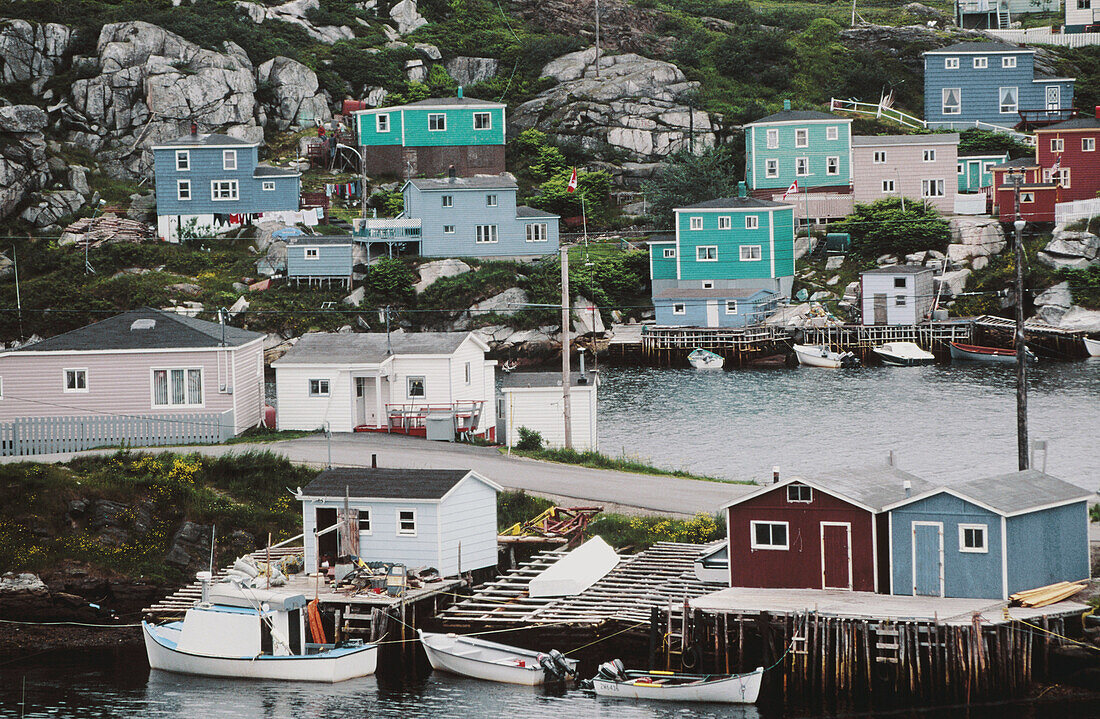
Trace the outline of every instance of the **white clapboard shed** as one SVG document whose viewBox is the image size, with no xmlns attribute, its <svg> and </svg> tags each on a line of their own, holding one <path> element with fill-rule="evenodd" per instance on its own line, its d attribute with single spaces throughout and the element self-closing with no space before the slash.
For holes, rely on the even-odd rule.
<svg viewBox="0 0 1100 719">
<path fill-rule="evenodd" d="M 548 447 L 564 447 L 565 441 L 562 377 L 561 372 L 520 372 L 507 375 L 502 380 L 500 409 L 501 425 L 498 429 L 498 436 L 503 435 L 506 445 L 510 447 L 519 442 L 519 428 L 523 427 L 539 432 Z M 598 450 L 597 405 L 598 373 L 573 373 L 571 377 L 570 404 L 572 447 L 579 451 Z"/>
</svg>

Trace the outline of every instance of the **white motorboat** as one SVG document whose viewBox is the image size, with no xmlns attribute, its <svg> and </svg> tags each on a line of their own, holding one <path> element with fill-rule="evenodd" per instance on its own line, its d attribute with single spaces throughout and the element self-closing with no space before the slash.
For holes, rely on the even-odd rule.
<svg viewBox="0 0 1100 719">
<path fill-rule="evenodd" d="M 183 620 L 160 625 L 141 622 L 150 668 L 171 672 L 228 678 L 269 679 L 333 683 L 373 674 L 377 664 L 378 645 L 358 642 L 335 645 L 310 645 L 305 640 L 306 599 L 301 595 L 289 595 L 219 584 L 212 594 L 209 590 L 209 574 L 204 572 L 203 600 L 187 610 Z"/>
<path fill-rule="evenodd" d="M 834 352 L 821 345 L 802 345 L 796 344 L 792 346 L 800 365 L 815 367 L 830 368 L 852 367 L 858 364 L 858 359 L 852 352 Z"/>
<path fill-rule="evenodd" d="M 1083 338 L 1087 353 L 1092 357 L 1100 357 L 1100 340 L 1091 339 L 1086 337 L 1087 338 Z"/>
<path fill-rule="evenodd" d="M 911 366 L 931 364 L 935 362 L 935 355 L 923 349 L 914 342 L 888 342 L 878 347 L 874 347 L 873 351 L 881 360 L 885 364 L 897 366 Z"/>
<path fill-rule="evenodd" d="M 576 661 L 564 658 L 561 654 L 553 651 L 546 654 L 496 643 L 477 638 L 453 634 L 434 633 L 418 630 L 419 638 L 433 669 L 484 680 L 504 683 L 535 686 L 554 681 L 562 681 L 575 675 Z"/>
<path fill-rule="evenodd" d="M 735 675 L 715 675 L 685 674 L 656 671 L 624 671 L 617 660 L 601 665 L 598 674 L 592 681 L 596 695 L 615 698 L 687 702 L 706 702 L 740 704 L 754 704 L 759 695 L 764 668 L 759 667 L 752 672 Z"/>
<path fill-rule="evenodd" d="M 724 358 L 717 354 L 701 348 L 697 348 L 688 354 L 688 361 L 695 369 L 721 369 L 724 365 Z"/>
</svg>

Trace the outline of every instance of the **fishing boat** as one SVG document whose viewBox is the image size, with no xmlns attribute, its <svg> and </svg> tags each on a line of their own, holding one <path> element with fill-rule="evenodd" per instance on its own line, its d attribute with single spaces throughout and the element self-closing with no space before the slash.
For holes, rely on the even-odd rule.
<svg viewBox="0 0 1100 719">
<path fill-rule="evenodd" d="M 623 670 L 619 659 L 601 665 L 596 676 L 592 681 L 593 689 L 598 696 L 617 698 L 685 702 L 707 702 L 737 704 L 754 704 L 758 698 L 764 669 L 760 666 L 752 672 L 734 675 L 717 675 L 687 674 L 658 671 L 643 671 Z"/>
<path fill-rule="evenodd" d="M 1015 349 L 996 348 L 964 344 L 955 342 L 950 342 L 950 354 L 953 360 L 972 361 L 990 363 L 1011 364 L 1016 362 L 1016 353 Z M 1026 356 L 1029 362 L 1034 362 L 1038 359 L 1030 349 L 1026 349 Z"/>
<path fill-rule="evenodd" d="M 304 640 L 306 624 L 304 616 L 316 612 L 316 604 L 309 608 L 303 595 L 287 595 L 265 590 L 243 588 L 233 584 L 219 584 L 211 592 L 208 572 L 202 572 L 203 599 L 187 610 L 183 620 L 156 625 L 143 621 L 142 626 L 149 664 L 154 669 L 184 674 L 234 678 L 306 681 L 333 683 L 373 674 L 377 664 L 378 645 L 354 641 L 336 645 L 323 643 L 309 644 Z M 309 625 L 319 632 L 320 622 L 310 617 Z"/>
<path fill-rule="evenodd" d="M 565 680 L 575 675 L 576 662 L 553 650 L 547 653 L 542 653 L 491 642 L 474 637 L 451 634 L 435 633 L 418 630 L 420 641 L 433 669 L 478 679 L 503 683 L 536 686 L 549 682 Z"/>
<path fill-rule="evenodd" d="M 935 355 L 924 350 L 916 344 L 911 342 L 890 342 L 871 349 L 879 357 L 884 364 L 898 366 L 913 366 L 930 364 L 935 362 Z"/>
<path fill-rule="evenodd" d="M 1092 357 L 1100 357 L 1100 340 L 1096 340 L 1088 338 L 1083 338 L 1087 353 Z"/>
<path fill-rule="evenodd" d="M 858 359 L 852 352 L 834 352 L 821 345 L 802 345 L 796 344 L 792 346 L 800 365 L 813 367 L 830 368 L 850 367 L 858 365 Z"/>
<path fill-rule="evenodd" d="M 697 348 L 688 355 L 688 361 L 695 369 L 721 369 L 724 365 L 724 358 L 717 354 L 701 348 Z"/>
</svg>

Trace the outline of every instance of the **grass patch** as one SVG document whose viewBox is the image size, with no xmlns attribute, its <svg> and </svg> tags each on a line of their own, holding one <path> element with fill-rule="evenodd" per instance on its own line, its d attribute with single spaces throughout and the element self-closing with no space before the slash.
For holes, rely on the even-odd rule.
<svg viewBox="0 0 1100 719">
<path fill-rule="evenodd" d="M 535 450 L 522 450 L 512 447 L 512 454 L 539 460 L 583 466 L 589 468 L 613 470 L 633 473 L 737 484 L 752 484 L 754 483 L 695 474 L 684 470 L 672 470 L 654 466 L 636 458 L 624 455 L 620 457 L 611 457 L 595 451 L 582 451 L 560 448 L 547 448 Z"/>
<path fill-rule="evenodd" d="M 532 519 L 551 507 L 555 506 L 555 502 L 544 498 L 528 494 L 521 490 L 516 491 L 504 491 L 499 493 L 497 499 L 497 521 L 498 531 L 503 530 L 517 523 Z"/>
<path fill-rule="evenodd" d="M 296 439 L 314 435 L 323 431 L 322 427 L 312 430 L 277 430 L 264 427 L 252 427 L 239 435 L 228 440 L 224 444 L 228 445 L 246 443 L 265 443 Z"/>
</svg>

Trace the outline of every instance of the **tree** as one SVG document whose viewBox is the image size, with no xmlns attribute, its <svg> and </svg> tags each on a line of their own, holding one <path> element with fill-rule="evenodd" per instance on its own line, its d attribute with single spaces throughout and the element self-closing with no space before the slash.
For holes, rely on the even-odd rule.
<svg viewBox="0 0 1100 719">
<path fill-rule="evenodd" d="M 958 149 L 960 155 L 971 153 L 995 153 L 1008 152 L 1011 158 L 1025 157 L 1033 154 L 1035 150 L 1017 141 L 1012 137 L 1004 133 L 975 129 L 961 131 Z"/>
<path fill-rule="evenodd" d="M 584 210 L 590 219 L 603 217 L 609 198 L 611 183 L 611 175 L 605 171 L 587 172 L 578 172 L 578 186 L 575 192 L 568 192 L 568 186 L 572 173 L 572 168 L 563 168 L 539 186 L 538 194 L 527 200 L 531 206 L 567 217 L 573 217 L 582 215 L 582 197 Z"/>
<path fill-rule="evenodd" d="M 847 232 L 852 236 L 852 253 L 867 259 L 871 259 L 884 255 L 895 255 L 900 258 L 906 254 L 927 250 L 946 251 L 950 236 L 949 225 L 932 205 L 913 200 L 904 200 L 897 198 L 888 198 L 869 204 L 857 204 L 853 213 L 831 227 L 834 232 Z"/>
<path fill-rule="evenodd" d="M 671 227 L 673 222 L 673 209 L 711 199 L 736 195 L 738 179 L 741 175 L 730 149 L 720 146 L 706 149 L 699 154 L 693 154 L 687 150 L 681 150 L 670 155 L 654 180 L 646 183 L 643 188 L 649 207 L 649 215 L 659 227 Z"/>
</svg>

